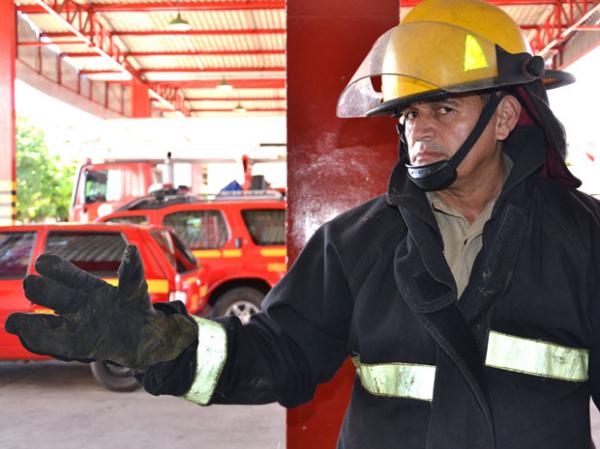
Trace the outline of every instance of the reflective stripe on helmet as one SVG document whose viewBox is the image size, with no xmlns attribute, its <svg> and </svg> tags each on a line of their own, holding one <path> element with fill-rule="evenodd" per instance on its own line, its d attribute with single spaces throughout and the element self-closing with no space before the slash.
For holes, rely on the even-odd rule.
<svg viewBox="0 0 600 449">
<path fill-rule="evenodd" d="M 182 398 L 201 405 L 209 404 L 225 364 L 227 357 L 227 335 L 224 326 L 217 322 L 193 316 L 192 317 L 198 325 L 198 339 L 196 371 L 193 383 L 188 391 Z"/>
<path fill-rule="evenodd" d="M 490 331 L 489 336 L 486 360 L 486 365 L 492 367 L 510 371 L 575 382 L 581 382 L 588 380 L 588 365 L 589 351 L 585 349 L 563 346 L 552 343 L 504 334 L 494 331 Z"/>
<path fill-rule="evenodd" d="M 357 368 L 357 373 L 360 378 L 362 386 L 370 393 L 375 395 L 382 396 L 410 398 L 427 401 L 432 401 L 435 378 L 436 367 L 429 365 L 402 363 L 376 364 L 365 364 L 361 363 L 358 357 L 353 357 L 353 362 Z"/>
</svg>

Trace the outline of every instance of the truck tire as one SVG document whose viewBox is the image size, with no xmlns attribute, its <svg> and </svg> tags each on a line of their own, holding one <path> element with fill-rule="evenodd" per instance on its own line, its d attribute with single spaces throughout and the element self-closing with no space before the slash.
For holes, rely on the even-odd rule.
<svg viewBox="0 0 600 449">
<path fill-rule="evenodd" d="M 91 370 L 94 377 L 98 383 L 110 390 L 121 392 L 129 392 L 138 389 L 140 386 L 133 374 L 131 369 L 117 365 L 111 362 L 105 361 L 96 361 L 91 363 Z"/>
<path fill-rule="evenodd" d="M 237 287 L 227 291 L 217 298 L 212 311 L 214 316 L 236 315 L 241 320 L 243 324 L 247 323 L 252 315 L 260 311 L 262 301 L 265 295 L 260 291 L 251 287 Z"/>
</svg>

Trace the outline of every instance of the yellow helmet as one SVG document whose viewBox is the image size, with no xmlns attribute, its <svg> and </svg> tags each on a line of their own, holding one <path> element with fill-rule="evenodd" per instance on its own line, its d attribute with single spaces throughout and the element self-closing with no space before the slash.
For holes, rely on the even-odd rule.
<svg viewBox="0 0 600 449">
<path fill-rule="evenodd" d="M 425 0 L 412 9 L 401 24 L 388 31 L 378 39 L 372 49 L 340 96 L 338 103 L 338 117 L 358 117 L 379 114 L 394 114 L 402 107 L 412 102 L 438 98 L 449 95 L 469 92 L 497 90 L 501 88 L 545 80 L 548 87 L 567 84 L 574 79 L 563 72 L 545 71 L 543 58 L 533 55 L 528 42 L 513 19 L 498 7 L 479 0 Z"/>
</svg>

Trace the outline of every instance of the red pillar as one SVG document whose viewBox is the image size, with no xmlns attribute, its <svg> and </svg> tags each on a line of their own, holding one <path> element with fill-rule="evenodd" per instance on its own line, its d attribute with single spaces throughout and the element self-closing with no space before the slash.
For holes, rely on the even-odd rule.
<svg viewBox="0 0 600 449">
<path fill-rule="evenodd" d="M 133 78 L 131 85 L 131 114 L 132 118 L 145 118 L 150 117 L 150 106 L 149 91 L 147 86 L 143 82 L 136 78 Z"/>
<path fill-rule="evenodd" d="M 14 88 L 16 51 L 16 11 L 14 1 L 0 1 L 0 225 L 13 225 L 16 218 L 16 170 L 15 157 L 16 153 L 15 140 L 15 92 Z"/>
<path fill-rule="evenodd" d="M 292 261 L 316 227 L 341 212 L 385 191 L 388 177 L 396 159 L 397 139 L 393 119 L 338 119 L 335 114 L 337 98 L 379 35 L 399 22 L 399 0 L 288 0 L 287 11 L 288 81 L 288 173 L 289 203 L 288 253 Z M 354 371 L 348 362 L 334 380 L 318 389 L 315 400 L 287 412 L 287 449 L 334 449 L 339 428 L 349 397 L 350 388 L 354 378 Z"/>
</svg>

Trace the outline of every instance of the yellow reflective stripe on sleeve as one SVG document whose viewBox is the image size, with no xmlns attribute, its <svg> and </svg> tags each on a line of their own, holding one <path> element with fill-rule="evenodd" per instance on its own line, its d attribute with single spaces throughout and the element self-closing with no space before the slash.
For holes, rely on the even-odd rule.
<svg viewBox="0 0 600 449">
<path fill-rule="evenodd" d="M 588 377 L 588 367 L 589 351 L 585 349 L 563 346 L 552 343 L 520 337 L 513 336 L 490 330 L 489 336 L 486 360 L 486 366 L 527 374 L 576 382 L 586 381 Z"/>
<path fill-rule="evenodd" d="M 194 255 L 195 256 L 199 258 L 220 258 L 222 253 L 218 250 L 195 250 L 193 251 L 192 251 Z"/>
<path fill-rule="evenodd" d="M 402 363 L 376 364 L 363 364 L 357 358 L 353 358 L 353 362 L 357 367 L 357 373 L 360 378 L 362 386 L 371 394 L 381 396 L 410 398 L 432 402 L 435 379 L 436 367 L 429 365 Z"/>
<path fill-rule="evenodd" d="M 198 325 L 198 339 L 196 371 L 192 385 L 186 394 L 182 397 L 187 400 L 202 405 L 209 404 L 225 364 L 227 357 L 227 335 L 224 326 L 214 321 L 192 316 Z"/>
<path fill-rule="evenodd" d="M 146 281 L 148 285 L 148 292 L 156 294 L 163 293 L 169 293 L 169 284 L 168 280 L 164 279 L 147 279 Z M 114 286 L 118 286 L 118 278 L 106 278 L 103 280 Z"/>
<path fill-rule="evenodd" d="M 200 288 L 200 294 L 203 298 L 204 297 L 206 296 L 208 291 L 208 287 L 206 285 L 202 285 Z"/>
<path fill-rule="evenodd" d="M 264 248 L 260 250 L 260 252 L 261 256 L 268 257 L 285 257 L 287 254 L 287 250 L 284 248 Z"/>
</svg>

